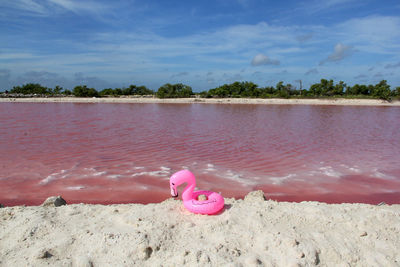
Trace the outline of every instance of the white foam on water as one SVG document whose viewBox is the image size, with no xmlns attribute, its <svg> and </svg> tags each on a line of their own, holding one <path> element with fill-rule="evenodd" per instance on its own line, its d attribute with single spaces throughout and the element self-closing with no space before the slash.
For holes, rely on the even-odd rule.
<svg viewBox="0 0 400 267">
<path fill-rule="evenodd" d="M 143 190 L 149 190 L 149 187 L 145 185 L 140 185 L 139 188 Z"/>
<path fill-rule="evenodd" d="M 337 168 L 333 168 L 332 166 L 323 166 L 321 167 L 314 167 L 316 168 L 310 170 L 306 170 L 297 174 L 305 177 L 309 177 L 313 179 L 321 179 L 321 177 L 339 178 L 343 176 L 344 174 L 342 171 L 347 172 L 347 167 L 342 166 L 341 170 L 340 172 Z"/>
<path fill-rule="evenodd" d="M 361 173 L 361 171 L 357 165 L 349 166 L 345 164 L 340 164 L 341 167 L 346 171 L 348 171 L 352 173 Z"/>
<path fill-rule="evenodd" d="M 289 174 L 285 176 L 275 177 L 268 177 L 268 178 L 271 182 L 271 183 L 275 185 L 279 185 L 290 179 L 291 180 L 295 177 L 297 177 L 297 174 Z"/>
<path fill-rule="evenodd" d="M 81 190 L 85 188 L 85 186 L 77 185 L 79 186 L 70 186 L 65 189 L 70 190 L 76 191 L 77 190 Z"/>
<path fill-rule="evenodd" d="M 324 166 L 319 168 L 317 172 L 312 172 L 312 174 L 317 175 L 319 170 L 320 174 L 318 175 L 324 175 L 329 177 L 338 178 L 342 177 L 346 175 L 356 175 L 354 174 L 370 176 L 377 178 L 384 179 L 393 179 L 393 177 L 389 175 L 386 174 L 377 168 L 372 168 L 369 166 L 365 166 L 361 167 L 355 164 L 353 165 L 340 164 L 337 168 L 333 168 L 332 166 Z"/>
<path fill-rule="evenodd" d="M 146 168 L 141 166 L 137 166 L 133 168 L 133 169 L 137 170 Z"/>
<path fill-rule="evenodd" d="M 232 170 L 228 170 L 224 172 L 216 175 L 219 176 L 219 177 L 237 182 L 242 184 L 243 185 L 247 186 L 256 185 L 257 183 L 257 181 L 255 181 L 249 177 L 244 177 L 243 174 L 233 172 Z"/>
<path fill-rule="evenodd" d="M 383 173 L 379 170 L 376 167 L 373 171 L 372 175 L 374 175 L 372 176 L 377 178 L 384 179 L 392 179 L 395 178 L 389 175 L 387 175 Z"/>
<path fill-rule="evenodd" d="M 100 172 L 96 172 L 91 175 L 93 176 L 100 176 L 105 175 L 108 173 L 106 171 L 102 171 Z"/>
<path fill-rule="evenodd" d="M 383 179 L 388 177 L 384 174 L 378 171 L 375 171 L 373 175 L 378 178 L 382 178 Z"/>
<path fill-rule="evenodd" d="M 87 178 L 96 177 L 105 176 L 109 178 L 110 178 L 107 171 L 100 171 L 96 168 L 85 168 L 83 169 L 87 172 L 83 174 L 76 175 L 77 178 Z"/>
<path fill-rule="evenodd" d="M 339 172 L 335 170 L 330 166 L 325 166 L 327 167 L 322 167 L 318 169 L 323 173 L 321 174 L 323 174 L 330 177 L 335 177 L 337 178 L 342 176 L 342 173 Z"/>
<path fill-rule="evenodd" d="M 208 172 L 208 171 L 212 172 L 216 171 L 216 169 L 214 165 L 212 164 L 207 164 L 207 168 L 203 169 Z"/>
<path fill-rule="evenodd" d="M 66 171 L 68 170 L 62 170 L 59 172 L 53 173 L 48 176 L 40 181 L 39 184 L 41 185 L 45 185 L 55 180 L 59 179 L 58 176 L 60 175 L 62 176 L 59 178 L 63 179 L 67 177 L 69 175 L 64 173 L 68 172 Z M 63 174 L 65 174 L 66 175 L 61 175 Z"/>
<path fill-rule="evenodd" d="M 353 167 L 349 167 L 348 170 L 350 170 L 352 172 L 357 173 L 361 173 L 361 170 L 357 168 Z"/>
<path fill-rule="evenodd" d="M 163 177 L 167 177 L 169 176 L 171 172 L 171 168 L 163 166 L 162 167 L 161 165 L 160 170 L 152 171 L 144 171 L 132 174 L 131 177 L 144 176 L 154 176 Z"/>
<path fill-rule="evenodd" d="M 148 172 L 148 175 L 153 176 L 169 176 L 169 171 L 164 171 L 160 170 L 162 171 L 152 171 Z"/>
<path fill-rule="evenodd" d="M 148 174 L 148 172 L 138 172 L 140 173 L 135 173 L 130 176 L 134 177 L 139 176 L 143 176 Z"/>
<path fill-rule="evenodd" d="M 55 174 L 52 174 L 48 176 L 40 181 L 39 184 L 44 185 L 49 183 L 56 179 L 56 178 Z"/>
<path fill-rule="evenodd" d="M 117 175 L 119 174 L 115 175 L 108 175 L 107 178 L 113 179 L 117 179 L 121 177 L 123 175 Z"/>
</svg>

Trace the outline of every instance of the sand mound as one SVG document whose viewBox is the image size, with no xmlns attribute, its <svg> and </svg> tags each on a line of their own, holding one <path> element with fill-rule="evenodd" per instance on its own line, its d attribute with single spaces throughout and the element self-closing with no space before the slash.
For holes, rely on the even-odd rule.
<svg viewBox="0 0 400 267">
<path fill-rule="evenodd" d="M 262 194 L 253 192 L 244 200 L 227 199 L 224 211 L 217 216 L 196 215 L 184 210 L 181 201 L 170 199 L 158 204 L 90 205 L 82 204 L 61 206 L 7 207 L 0 209 L 0 266 L 6 266 L 158 266 L 304 266 L 343 266 L 347 264 L 353 266 L 400 266 L 400 205 L 387 205 L 375 206 L 364 204 L 349 204 L 331 205 L 315 202 L 292 203 L 264 201 Z"/>
</svg>

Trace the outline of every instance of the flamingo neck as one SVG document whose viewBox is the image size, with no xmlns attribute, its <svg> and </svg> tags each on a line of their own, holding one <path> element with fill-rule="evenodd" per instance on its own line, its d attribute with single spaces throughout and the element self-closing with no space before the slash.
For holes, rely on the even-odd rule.
<svg viewBox="0 0 400 267">
<path fill-rule="evenodd" d="M 188 182 L 188 183 L 184 190 L 183 189 L 182 197 L 183 201 L 187 201 L 193 199 L 193 192 L 195 188 L 195 183 L 192 183 Z"/>
</svg>

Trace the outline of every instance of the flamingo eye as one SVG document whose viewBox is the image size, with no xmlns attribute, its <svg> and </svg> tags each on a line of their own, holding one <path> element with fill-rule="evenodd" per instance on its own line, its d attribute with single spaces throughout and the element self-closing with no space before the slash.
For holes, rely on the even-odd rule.
<svg viewBox="0 0 400 267">
<path fill-rule="evenodd" d="M 172 183 L 170 184 L 174 185 L 176 184 Z"/>
</svg>

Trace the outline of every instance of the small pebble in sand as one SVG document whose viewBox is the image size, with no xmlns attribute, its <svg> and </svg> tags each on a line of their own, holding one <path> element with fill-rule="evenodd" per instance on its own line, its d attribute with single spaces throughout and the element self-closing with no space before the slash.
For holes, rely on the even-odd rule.
<svg viewBox="0 0 400 267">
<path fill-rule="evenodd" d="M 51 258 L 53 255 L 49 250 L 44 249 L 40 250 L 37 254 L 37 258 L 40 259 L 44 259 Z"/>
<path fill-rule="evenodd" d="M 360 236 L 361 237 L 367 236 L 367 231 L 366 233 L 365 231 L 361 233 Z"/>
<path fill-rule="evenodd" d="M 207 196 L 203 194 L 202 194 L 198 196 L 198 201 L 206 201 L 207 200 Z"/>
</svg>

